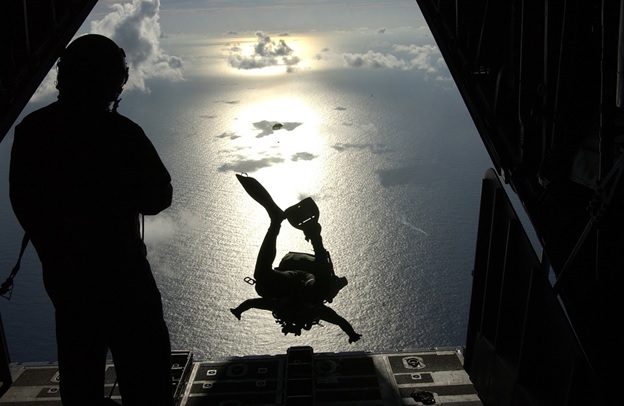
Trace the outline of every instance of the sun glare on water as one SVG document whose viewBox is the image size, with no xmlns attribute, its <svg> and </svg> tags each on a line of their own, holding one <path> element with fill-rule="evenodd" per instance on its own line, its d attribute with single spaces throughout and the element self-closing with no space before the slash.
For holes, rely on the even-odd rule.
<svg viewBox="0 0 624 406">
<path fill-rule="evenodd" d="M 236 119 L 232 124 L 232 132 L 241 136 L 234 140 L 238 152 L 246 162 L 257 163 L 257 172 L 261 174 L 262 182 L 275 196 L 276 201 L 296 201 L 299 195 L 310 193 L 310 189 L 316 185 L 316 176 L 311 176 L 322 171 L 320 156 L 326 141 L 322 135 L 320 126 L 321 120 L 319 113 L 307 102 L 298 96 L 286 96 L 284 97 L 268 97 L 249 104 L 238 112 Z M 288 184 L 289 188 L 284 188 L 283 184 Z M 254 171 L 250 176 L 256 176 Z"/>
</svg>

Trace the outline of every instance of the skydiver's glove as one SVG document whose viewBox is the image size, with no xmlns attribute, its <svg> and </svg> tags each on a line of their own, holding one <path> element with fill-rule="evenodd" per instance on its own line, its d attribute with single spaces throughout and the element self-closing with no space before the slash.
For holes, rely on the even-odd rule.
<svg viewBox="0 0 624 406">
<path fill-rule="evenodd" d="M 241 316 L 242 312 L 234 308 L 230 308 L 231 313 L 239 320 L 241 320 Z"/>
<path fill-rule="evenodd" d="M 350 344 L 358 341 L 362 336 L 363 335 L 359 334 L 356 333 L 349 336 L 349 342 Z"/>
</svg>

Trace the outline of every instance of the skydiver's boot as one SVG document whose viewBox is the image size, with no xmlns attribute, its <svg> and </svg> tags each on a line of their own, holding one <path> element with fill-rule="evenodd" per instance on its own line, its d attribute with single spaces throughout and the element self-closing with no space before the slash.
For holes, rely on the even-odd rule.
<svg viewBox="0 0 624 406">
<path fill-rule="evenodd" d="M 284 211 L 279 208 L 265 188 L 254 178 L 237 174 L 235 175 L 245 190 L 251 197 L 265 208 L 271 219 L 271 222 L 280 222 L 285 219 Z"/>
</svg>

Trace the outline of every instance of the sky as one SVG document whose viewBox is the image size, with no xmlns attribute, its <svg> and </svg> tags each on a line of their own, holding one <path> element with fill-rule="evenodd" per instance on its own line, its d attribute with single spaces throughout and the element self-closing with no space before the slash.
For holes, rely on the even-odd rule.
<svg viewBox="0 0 624 406">
<path fill-rule="evenodd" d="M 124 92 L 135 91 L 150 92 L 149 81 L 159 79 L 174 81 L 185 80 L 200 72 L 209 56 L 201 54 L 192 44 L 208 40 L 220 41 L 220 53 L 226 56 L 228 67 L 240 71 L 256 72 L 281 70 L 290 73 L 324 64 L 323 68 L 421 70 L 434 80 L 451 80 L 444 62 L 427 28 L 415 1 L 256 1 L 180 1 L 132 0 L 127 2 L 99 1 L 78 34 L 95 33 L 111 37 L 125 50 L 130 70 L 130 78 Z M 347 39 L 365 30 L 378 32 L 379 41 L 374 47 L 348 52 L 340 49 L 340 38 Z M 52 70 L 34 97 L 34 101 L 49 97 L 56 92 L 54 88 L 54 70 Z M 393 35 L 407 31 L 420 40 L 416 43 L 392 43 Z M 326 43 L 328 32 L 332 36 L 333 48 Z"/>
</svg>

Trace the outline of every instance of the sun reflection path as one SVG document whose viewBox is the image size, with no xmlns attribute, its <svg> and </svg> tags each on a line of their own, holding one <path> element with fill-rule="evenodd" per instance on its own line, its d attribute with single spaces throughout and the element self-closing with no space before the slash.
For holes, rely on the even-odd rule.
<svg viewBox="0 0 624 406">
<path fill-rule="evenodd" d="M 321 117 L 317 110 L 301 98 L 294 96 L 267 98 L 247 105 L 237 115 L 237 119 L 233 122 L 231 131 L 241 136 L 231 141 L 245 160 L 252 161 L 273 162 L 270 166 L 261 167 L 253 176 L 259 173 L 263 183 L 274 195 L 276 200 L 293 204 L 314 192 L 319 184 L 318 180 L 323 169 L 322 158 L 322 151 L 328 147 L 321 131 Z"/>
</svg>

